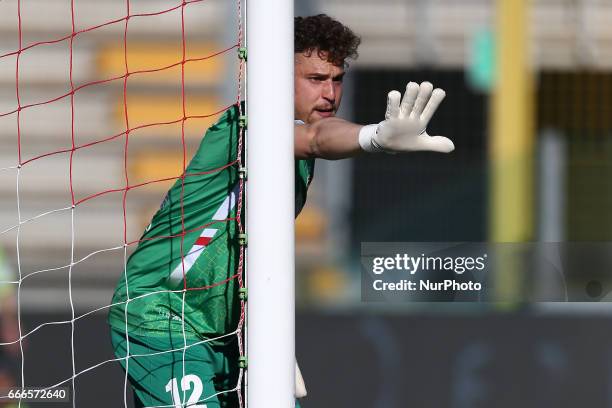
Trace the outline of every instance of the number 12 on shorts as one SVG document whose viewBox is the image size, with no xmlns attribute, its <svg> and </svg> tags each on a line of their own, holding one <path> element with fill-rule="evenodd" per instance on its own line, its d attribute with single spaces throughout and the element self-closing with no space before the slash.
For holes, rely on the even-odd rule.
<svg viewBox="0 0 612 408">
<path fill-rule="evenodd" d="M 173 400 L 174 408 L 181 408 L 185 406 L 189 408 L 207 408 L 207 404 L 196 404 L 202 395 L 203 389 L 203 385 L 201 380 L 197 375 L 191 374 L 187 374 L 181 380 L 181 386 L 182 392 L 179 392 L 177 378 L 172 378 L 166 385 L 165 390 L 171 394 Z M 193 389 L 186 404 L 184 406 L 180 396 L 191 389 L 193 385 Z"/>
</svg>

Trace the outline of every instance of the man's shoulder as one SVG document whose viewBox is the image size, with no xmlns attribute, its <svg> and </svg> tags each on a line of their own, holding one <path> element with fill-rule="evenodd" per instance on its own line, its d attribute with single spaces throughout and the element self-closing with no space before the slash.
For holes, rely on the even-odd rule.
<svg viewBox="0 0 612 408">
<path fill-rule="evenodd" d="M 241 110 L 239 109 L 237 104 L 231 106 L 223 112 L 219 118 L 208 128 L 207 132 L 214 131 L 224 130 L 230 128 L 232 124 L 238 124 Z"/>
</svg>

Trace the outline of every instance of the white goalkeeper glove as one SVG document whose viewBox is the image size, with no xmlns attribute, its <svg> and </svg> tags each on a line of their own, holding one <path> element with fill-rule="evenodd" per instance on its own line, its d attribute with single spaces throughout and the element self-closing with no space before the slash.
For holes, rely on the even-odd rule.
<svg viewBox="0 0 612 408">
<path fill-rule="evenodd" d="M 302 398 L 306 396 L 307 394 L 305 383 L 301 374 L 298 364 L 296 359 L 295 370 L 295 397 L 298 398 Z"/>
<path fill-rule="evenodd" d="M 429 136 L 426 131 L 428 123 L 445 96 L 445 92 L 439 88 L 434 90 L 432 84 L 424 81 L 420 86 L 412 81 L 407 85 L 403 100 L 399 91 L 390 91 L 388 96 L 385 120 L 377 124 L 364 126 L 359 132 L 359 144 L 364 151 L 371 152 L 382 152 L 393 153 L 397 152 L 430 151 L 447 153 L 454 150 L 454 144 L 450 139 L 440 136 Z"/>
</svg>

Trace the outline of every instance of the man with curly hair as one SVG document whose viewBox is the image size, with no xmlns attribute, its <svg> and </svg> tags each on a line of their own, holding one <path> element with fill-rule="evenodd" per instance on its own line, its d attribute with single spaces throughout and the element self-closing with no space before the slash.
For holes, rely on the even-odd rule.
<svg viewBox="0 0 612 408">
<path fill-rule="evenodd" d="M 295 119 L 306 126 L 295 126 L 295 158 L 313 158 L 336 159 L 348 158 L 363 152 L 374 153 L 382 152 L 397 153 L 428 150 L 447 153 L 455 149 L 451 140 L 440 136 L 429 136 L 426 132 L 427 124 L 446 95 L 442 89 L 434 89 L 429 81 L 419 85 L 413 82 L 409 83 L 403 96 L 397 91 L 389 91 L 385 120 L 377 124 L 363 126 L 334 117 L 342 99 L 342 84 L 347 60 L 356 58 L 360 39 L 347 27 L 326 15 L 319 15 L 305 18 L 297 17 L 295 21 Z"/>
<path fill-rule="evenodd" d="M 236 330 L 241 314 L 237 275 L 240 249 L 236 217 L 239 171 L 235 165 L 239 135 L 239 106 L 234 106 L 226 111 L 216 124 L 210 127 L 186 170 L 187 177 L 176 181 L 141 238 L 139 246 L 128 260 L 125 276 L 120 277 L 109 314 L 113 347 L 133 387 L 137 406 L 237 407 L 240 390 L 235 388 L 238 381 L 239 363 Z M 397 90 L 389 93 L 385 120 L 377 124 L 363 126 L 334 117 L 342 99 L 342 86 L 347 60 L 356 58 L 360 40 L 350 29 L 326 15 L 295 18 L 295 197 L 296 217 L 304 206 L 308 188 L 314 173 L 315 158 L 338 159 L 350 157 L 362 152 L 384 152 L 391 153 L 424 150 L 448 152 L 454 148 L 451 141 L 442 137 L 430 137 L 425 130 L 429 120 L 444 97 L 444 92 L 428 84 L 408 84 L 403 100 Z M 298 374 L 296 396 L 305 395 L 305 389 Z"/>
</svg>

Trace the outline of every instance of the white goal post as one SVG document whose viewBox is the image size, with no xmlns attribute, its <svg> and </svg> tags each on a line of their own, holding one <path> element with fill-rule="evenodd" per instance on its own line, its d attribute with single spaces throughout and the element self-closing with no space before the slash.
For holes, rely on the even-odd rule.
<svg viewBox="0 0 612 408">
<path fill-rule="evenodd" d="M 247 356 L 248 360 L 247 401 L 249 407 L 284 408 L 294 406 L 295 311 L 294 292 L 294 188 L 293 118 L 294 114 L 293 87 L 293 0 L 252 0 L 247 2 L 247 46 L 248 52 L 247 75 L 248 143 L 247 224 L 248 244 L 247 267 L 248 297 L 247 308 Z"/>
</svg>

